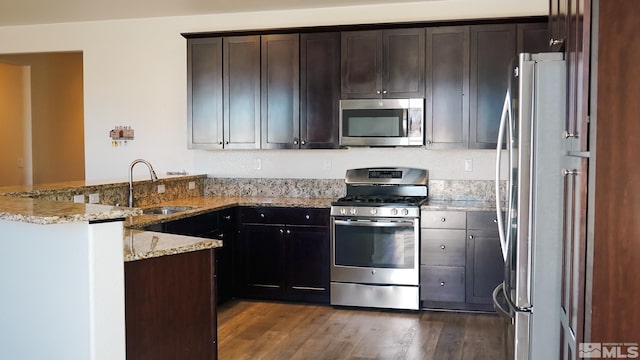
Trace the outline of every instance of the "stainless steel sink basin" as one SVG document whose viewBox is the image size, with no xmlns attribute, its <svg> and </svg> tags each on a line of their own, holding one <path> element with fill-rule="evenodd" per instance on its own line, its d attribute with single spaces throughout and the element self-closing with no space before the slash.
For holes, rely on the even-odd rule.
<svg viewBox="0 0 640 360">
<path fill-rule="evenodd" d="M 143 215 L 165 215 L 174 214 L 180 212 L 196 209 L 198 207 L 190 206 L 163 206 L 159 207 L 156 207 L 143 209 Z"/>
</svg>

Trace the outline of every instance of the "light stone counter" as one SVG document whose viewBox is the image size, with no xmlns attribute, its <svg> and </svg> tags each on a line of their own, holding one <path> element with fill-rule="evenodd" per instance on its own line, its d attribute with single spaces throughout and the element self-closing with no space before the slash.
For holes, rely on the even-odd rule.
<svg viewBox="0 0 640 360">
<path fill-rule="evenodd" d="M 124 262 L 163 256 L 220 247 L 224 245 L 221 240 L 195 237 L 131 229 L 125 229 L 124 236 Z"/>
<path fill-rule="evenodd" d="M 0 196 L 0 219 L 5 220 L 38 224 L 54 224 L 118 219 L 122 219 L 141 214 L 141 209 L 121 207 L 117 207 L 106 205 L 65 202 L 44 200 L 27 198 L 19 198 Z"/>
</svg>

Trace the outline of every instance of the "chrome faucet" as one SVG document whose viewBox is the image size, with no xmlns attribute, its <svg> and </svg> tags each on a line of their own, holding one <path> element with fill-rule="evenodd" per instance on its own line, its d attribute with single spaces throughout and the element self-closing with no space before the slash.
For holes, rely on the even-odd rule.
<svg viewBox="0 0 640 360">
<path fill-rule="evenodd" d="M 141 159 L 136 159 L 130 164 L 129 171 L 129 196 L 128 203 L 129 207 L 133 207 L 133 170 L 134 166 L 138 163 L 143 163 L 148 167 L 150 174 L 151 180 L 154 182 L 158 181 L 158 178 L 152 166 L 148 161 Z"/>
</svg>

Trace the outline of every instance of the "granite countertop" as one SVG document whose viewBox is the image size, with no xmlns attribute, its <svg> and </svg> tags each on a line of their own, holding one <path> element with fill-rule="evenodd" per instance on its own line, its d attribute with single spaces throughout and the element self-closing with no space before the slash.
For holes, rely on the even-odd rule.
<svg viewBox="0 0 640 360">
<path fill-rule="evenodd" d="M 125 223 L 125 227 L 140 229 L 150 225 L 176 220 L 193 216 L 216 210 L 220 210 L 236 206 L 262 206 L 285 207 L 294 207 L 329 208 L 331 204 L 335 199 L 331 198 L 275 198 L 253 197 L 221 197 L 200 196 L 169 201 L 151 206 L 149 208 L 160 206 L 191 206 L 195 209 L 180 212 L 168 215 L 141 215 L 129 217 Z"/>
<path fill-rule="evenodd" d="M 140 209 L 121 207 L 116 207 L 108 205 L 90 204 L 54 201 L 26 198 L 17 198 L 0 196 L 0 219 L 38 224 L 52 224 L 117 219 L 122 219 L 143 213 Z"/>
<path fill-rule="evenodd" d="M 125 228 L 124 235 L 124 262 L 145 259 L 188 252 L 220 247 L 223 246 L 222 240 L 195 237 L 131 229 Z"/>
</svg>

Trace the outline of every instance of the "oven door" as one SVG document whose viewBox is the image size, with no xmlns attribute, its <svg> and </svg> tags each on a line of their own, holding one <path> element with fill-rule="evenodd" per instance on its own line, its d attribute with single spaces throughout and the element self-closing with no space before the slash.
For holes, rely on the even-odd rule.
<svg viewBox="0 0 640 360">
<path fill-rule="evenodd" d="M 419 262 L 418 258 L 419 244 L 419 218 L 397 218 L 393 219 L 379 218 L 361 218 L 333 217 L 331 222 L 332 230 L 331 251 L 332 255 L 331 282 L 346 282 L 366 284 L 419 285 Z"/>
</svg>

